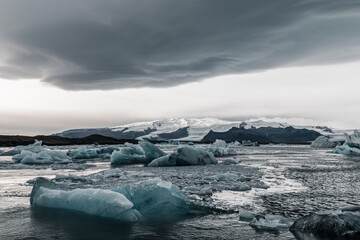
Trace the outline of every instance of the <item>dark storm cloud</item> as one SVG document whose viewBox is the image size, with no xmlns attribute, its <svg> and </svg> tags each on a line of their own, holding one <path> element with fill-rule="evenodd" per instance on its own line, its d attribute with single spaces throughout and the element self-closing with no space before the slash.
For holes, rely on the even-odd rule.
<svg viewBox="0 0 360 240">
<path fill-rule="evenodd" d="M 277 0 L 229 0 L 225 1 L 215 0 L 127 0 L 123 1 L 107 0 L 50 1 L 46 0 L 1 0 L 0 5 L 0 77 L 11 79 L 37 78 L 65 89 L 77 90 L 84 89 L 103 89 L 145 87 L 166 87 L 226 74 L 260 71 L 277 67 L 323 64 L 360 60 L 360 4 L 358 0 L 315 0 L 311 1 Z"/>
</svg>

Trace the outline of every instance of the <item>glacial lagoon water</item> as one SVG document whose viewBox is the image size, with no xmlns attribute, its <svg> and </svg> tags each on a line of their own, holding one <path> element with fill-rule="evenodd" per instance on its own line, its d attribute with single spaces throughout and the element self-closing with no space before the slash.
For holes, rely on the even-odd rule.
<svg viewBox="0 0 360 240">
<path fill-rule="evenodd" d="M 308 146 L 293 146 L 266 145 L 258 147 L 233 147 L 239 155 L 217 159 L 235 158 L 241 162 L 235 165 L 216 165 L 154 168 L 132 165 L 118 167 L 117 175 L 104 178 L 99 172 L 114 168 L 108 159 L 95 159 L 67 165 L 29 165 L 13 164 L 10 156 L 0 156 L 0 239 L 320 239 L 309 235 L 295 235 L 288 230 L 272 231 L 260 231 L 250 227 L 248 222 L 239 220 L 238 211 L 244 209 L 260 214 L 274 214 L 296 219 L 309 213 L 322 210 L 330 210 L 360 204 L 360 158 L 329 153 L 328 149 L 313 149 Z M 159 177 L 178 186 L 195 202 L 211 209 L 209 213 L 169 220 L 160 219 L 127 224 L 106 219 L 56 210 L 32 209 L 29 202 L 32 185 L 25 182 L 36 177 L 54 178 L 58 174 L 73 174 L 86 177 L 89 181 L 81 182 L 67 181 L 59 183 L 71 188 L 86 187 L 109 188 L 155 177 Z M 211 188 L 214 193 L 210 196 L 199 196 L 187 190 L 191 186 Z M 210 180 L 212 176 L 229 173 L 237 175 L 236 180 Z M 237 184 L 244 179 L 253 186 L 250 191 L 237 191 Z M 159 145 L 165 152 L 170 152 L 177 146 Z"/>
</svg>

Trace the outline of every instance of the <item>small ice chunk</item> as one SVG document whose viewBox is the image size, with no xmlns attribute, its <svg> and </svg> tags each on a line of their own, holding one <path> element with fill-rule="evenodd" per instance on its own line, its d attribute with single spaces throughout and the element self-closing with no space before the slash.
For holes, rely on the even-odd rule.
<svg viewBox="0 0 360 240">
<path fill-rule="evenodd" d="M 58 181 L 64 181 L 81 182 L 87 182 L 88 180 L 87 178 L 75 175 L 76 174 L 56 174 L 55 180 Z"/>
<path fill-rule="evenodd" d="M 255 217 L 255 216 L 252 212 L 245 210 L 240 210 L 239 213 L 239 219 L 243 221 L 250 221 L 254 219 Z"/>
<path fill-rule="evenodd" d="M 289 228 L 293 223 L 294 221 L 288 218 L 282 216 L 276 215 L 266 215 L 263 217 L 255 218 L 250 222 L 250 226 L 260 230 L 280 230 Z"/>
<path fill-rule="evenodd" d="M 249 185 L 245 183 L 241 183 L 231 188 L 232 191 L 247 191 L 252 189 L 250 185 L 249 187 Z"/>
<path fill-rule="evenodd" d="M 241 161 L 234 159 L 225 159 L 220 162 L 219 163 L 219 164 L 224 165 L 228 165 L 237 164 Z"/>
<path fill-rule="evenodd" d="M 202 188 L 195 186 L 189 186 L 185 188 L 185 191 L 189 193 L 194 194 L 201 196 L 212 195 L 212 193 L 213 193 L 211 188 L 209 187 Z"/>
<path fill-rule="evenodd" d="M 233 181 L 238 179 L 238 175 L 233 173 L 226 173 L 222 174 L 218 174 L 216 175 L 206 176 L 204 178 L 205 180 L 209 180 L 224 181 Z"/>
<path fill-rule="evenodd" d="M 212 153 L 207 152 L 201 149 L 199 149 L 189 146 L 184 146 L 177 148 L 174 152 L 168 155 L 158 158 L 154 160 L 148 165 L 149 167 L 168 166 L 175 166 L 196 165 L 217 164 L 217 161 Z"/>
</svg>

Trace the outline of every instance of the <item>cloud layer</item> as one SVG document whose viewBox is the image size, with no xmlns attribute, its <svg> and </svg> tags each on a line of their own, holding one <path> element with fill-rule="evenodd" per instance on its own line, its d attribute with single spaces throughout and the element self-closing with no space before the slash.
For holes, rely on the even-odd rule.
<svg viewBox="0 0 360 240">
<path fill-rule="evenodd" d="M 259 71 L 280 67 L 325 64 L 360 60 L 360 1 L 342 0 L 279 0 L 275 1 L 263 0 L 230 0 L 226 1 L 210 0 L 184 0 L 180 1 L 158 0 L 106 0 L 51 1 L 45 0 L 1 0 L 0 5 L 0 78 L 13 79 L 39 78 L 46 82 L 64 89 L 77 90 L 135 88 L 140 87 L 169 87 L 221 75 Z"/>
</svg>

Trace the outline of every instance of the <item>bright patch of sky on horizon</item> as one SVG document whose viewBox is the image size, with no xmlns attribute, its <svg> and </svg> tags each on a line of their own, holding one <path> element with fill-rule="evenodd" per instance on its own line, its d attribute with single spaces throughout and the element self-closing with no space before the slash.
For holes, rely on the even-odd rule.
<svg viewBox="0 0 360 240">
<path fill-rule="evenodd" d="M 0 80 L 0 134 L 48 134 L 72 128 L 84 128 L 113 126 L 136 121 L 152 120 L 165 118 L 188 117 L 213 117 L 222 119 L 241 120 L 260 118 L 267 120 L 273 119 L 299 125 L 324 125 L 337 128 L 360 128 L 360 83 L 358 77 L 360 73 L 360 62 L 342 64 L 304 67 L 281 68 L 260 72 L 247 74 L 227 75 L 167 88 L 149 88 L 106 90 L 76 91 L 67 91 L 35 79 L 31 80 Z"/>
</svg>

